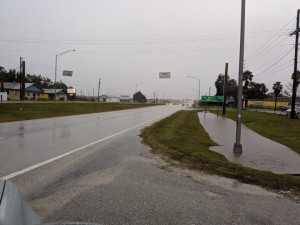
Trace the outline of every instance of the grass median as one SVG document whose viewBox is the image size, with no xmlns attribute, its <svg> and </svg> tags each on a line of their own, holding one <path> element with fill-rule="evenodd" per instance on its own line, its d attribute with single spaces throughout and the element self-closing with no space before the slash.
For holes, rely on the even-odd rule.
<svg viewBox="0 0 300 225">
<path fill-rule="evenodd" d="M 186 167 L 206 172 L 210 174 L 215 174 L 238 180 L 245 183 L 259 185 L 266 188 L 278 191 L 287 191 L 299 196 L 300 196 L 300 177 L 296 177 L 291 175 L 280 175 L 270 172 L 257 170 L 245 167 L 239 164 L 233 163 L 229 161 L 222 155 L 209 150 L 210 146 L 217 145 L 209 137 L 201 125 L 196 111 L 179 111 L 171 116 L 162 120 L 143 130 L 141 134 L 143 141 L 151 147 L 153 152 L 167 157 L 172 160 L 179 162 Z"/>
<path fill-rule="evenodd" d="M 265 137 L 287 146 L 296 152 L 300 154 L 300 119 L 290 119 L 286 116 L 269 113 L 264 112 L 252 111 L 242 110 L 242 123 L 252 130 Z M 225 117 L 236 121 L 236 110 L 228 109 L 226 113 Z M 216 110 L 211 110 L 212 113 L 216 113 Z"/>
<path fill-rule="evenodd" d="M 93 103 L 89 102 L 85 103 L 71 102 L 66 103 L 58 102 L 57 103 L 51 102 L 47 102 L 43 103 L 6 103 L 0 104 L 0 122 L 5 122 L 25 120 L 43 118 L 74 115 L 92 113 L 104 112 L 120 110 L 139 108 L 151 106 L 154 105 L 147 104 L 107 103 Z"/>
</svg>

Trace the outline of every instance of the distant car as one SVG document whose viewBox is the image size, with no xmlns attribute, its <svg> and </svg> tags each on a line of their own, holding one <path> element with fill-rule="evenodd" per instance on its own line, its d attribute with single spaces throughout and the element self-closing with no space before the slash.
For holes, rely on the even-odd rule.
<svg viewBox="0 0 300 225">
<path fill-rule="evenodd" d="M 295 107 L 295 112 L 298 118 L 300 119 L 300 107 Z M 285 115 L 287 115 L 291 113 L 291 108 L 285 111 Z"/>
<path fill-rule="evenodd" d="M 292 108 L 290 107 L 292 106 L 281 106 L 280 108 L 282 112 L 286 111 Z"/>
</svg>

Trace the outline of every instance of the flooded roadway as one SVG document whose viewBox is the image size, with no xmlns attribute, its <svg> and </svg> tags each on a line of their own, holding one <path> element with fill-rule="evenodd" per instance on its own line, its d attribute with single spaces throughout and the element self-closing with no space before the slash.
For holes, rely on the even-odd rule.
<svg viewBox="0 0 300 225">
<path fill-rule="evenodd" d="M 200 122 L 213 141 L 214 141 L 220 146 L 214 146 L 210 148 L 212 150 L 224 155 L 229 160 L 236 163 L 242 164 L 242 165 L 256 169 L 270 171 L 280 174 L 300 174 L 300 155 L 289 148 L 285 146 L 264 137 L 247 128 L 246 126 L 242 125 L 241 136 L 241 143 L 243 148 L 243 152 L 241 156 L 235 156 L 232 149 L 236 139 L 236 122 L 232 120 L 210 113 L 203 113 L 199 113 Z"/>
</svg>

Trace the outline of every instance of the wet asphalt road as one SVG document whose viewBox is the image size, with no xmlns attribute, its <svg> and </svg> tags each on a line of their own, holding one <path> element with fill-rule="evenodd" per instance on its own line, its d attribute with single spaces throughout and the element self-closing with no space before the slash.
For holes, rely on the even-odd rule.
<svg viewBox="0 0 300 225">
<path fill-rule="evenodd" d="M 300 204 L 252 186 L 243 185 L 236 181 L 229 182 L 225 179 L 205 177 L 197 173 L 181 172 L 181 170 L 170 167 L 149 152 L 149 148 L 141 143 L 139 128 L 119 136 L 100 143 L 93 147 L 79 152 L 12 179 L 21 189 L 29 205 L 43 218 L 44 222 L 67 221 L 82 221 L 95 222 L 103 224 L 211 224 L 215 225 L 224 224 L 232 225 L 237 224 L 281 225 L 286 224 L 293 225 L 299 224 L 300 218 Z M 222 186 L 227 183 L 227 188 Z"/>
<path fill-rule="evenodd" d="M 71 221 L 79 221 L 94 222 L 104 224 L 250 224 L 279 224 L 299 224 L 300 218 L 300 204 L 296 202 L 263 190 L 254 186 L 244 185 L 238 182 L 222 178 L 209 176 L 194 172 L 171 167 L 158 157 L 151 154 L 148 147 L 142 144 L 139 135 L 141 127 L 137 127 L 114 137 L 98 143 L 38 168 L 10 179 L 17 184 L 29 205 L 41 216 L 44 222 Z"/>
<path fill-rule="evenodd" d="M 62 117 L 14 122 L 0 124 L 0 144 L 1 148 L 0 167 L 0 177 L 5 176 L 60 155 L 102 139 L 106 138 L 131 128 L 163 117 L 182 108 L 177 106 L 157 106 L 139 109 L 129 110 L 74 116 Z"/>
</svg>

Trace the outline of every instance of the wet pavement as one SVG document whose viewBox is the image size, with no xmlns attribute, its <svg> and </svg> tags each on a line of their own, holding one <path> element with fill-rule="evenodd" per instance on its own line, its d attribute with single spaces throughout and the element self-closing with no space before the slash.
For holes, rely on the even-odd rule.
<svg viewBox="0 0 300 225">
<path fill-rule="evenodd" d="M 175 112 L 182 108 L 179 106 L 155 106 L 144 108 L 116 111 L 81 115 L 60 117 L 13 122 L 4 123 L 0 123 L 0 177 L 9 175 L 18 172 L 35 165 L 42 163 L 59 156 L 82 148 L 86 148 L 94 143 L 98 142 L 127 131 L 137 126 L 145 126 L 148 124 L 161 119 Z"/>
<path fill-rule="evenodd" d="M 241 164 L 245 166 L 261 170 L 271 171 L 280 174 L 300 174 L 300 155 L 289 148 L 285 146 L 264 137 L 247 128 L 246 126 L 242 125 L 241 136 L 241 142 L 243 149 L 243 153 L 239 156 L 235 156 L 232 149 L 236 139 L 236 122 L 232 120 L 210 113 L 203 113 L 205 112 L 199 114 L 200 122 L 213 141 L 214 141 L 220 146 L 214 146 L 210 148 L 212 150 L 224 155 L 230 161 Z"/>
</svg>

